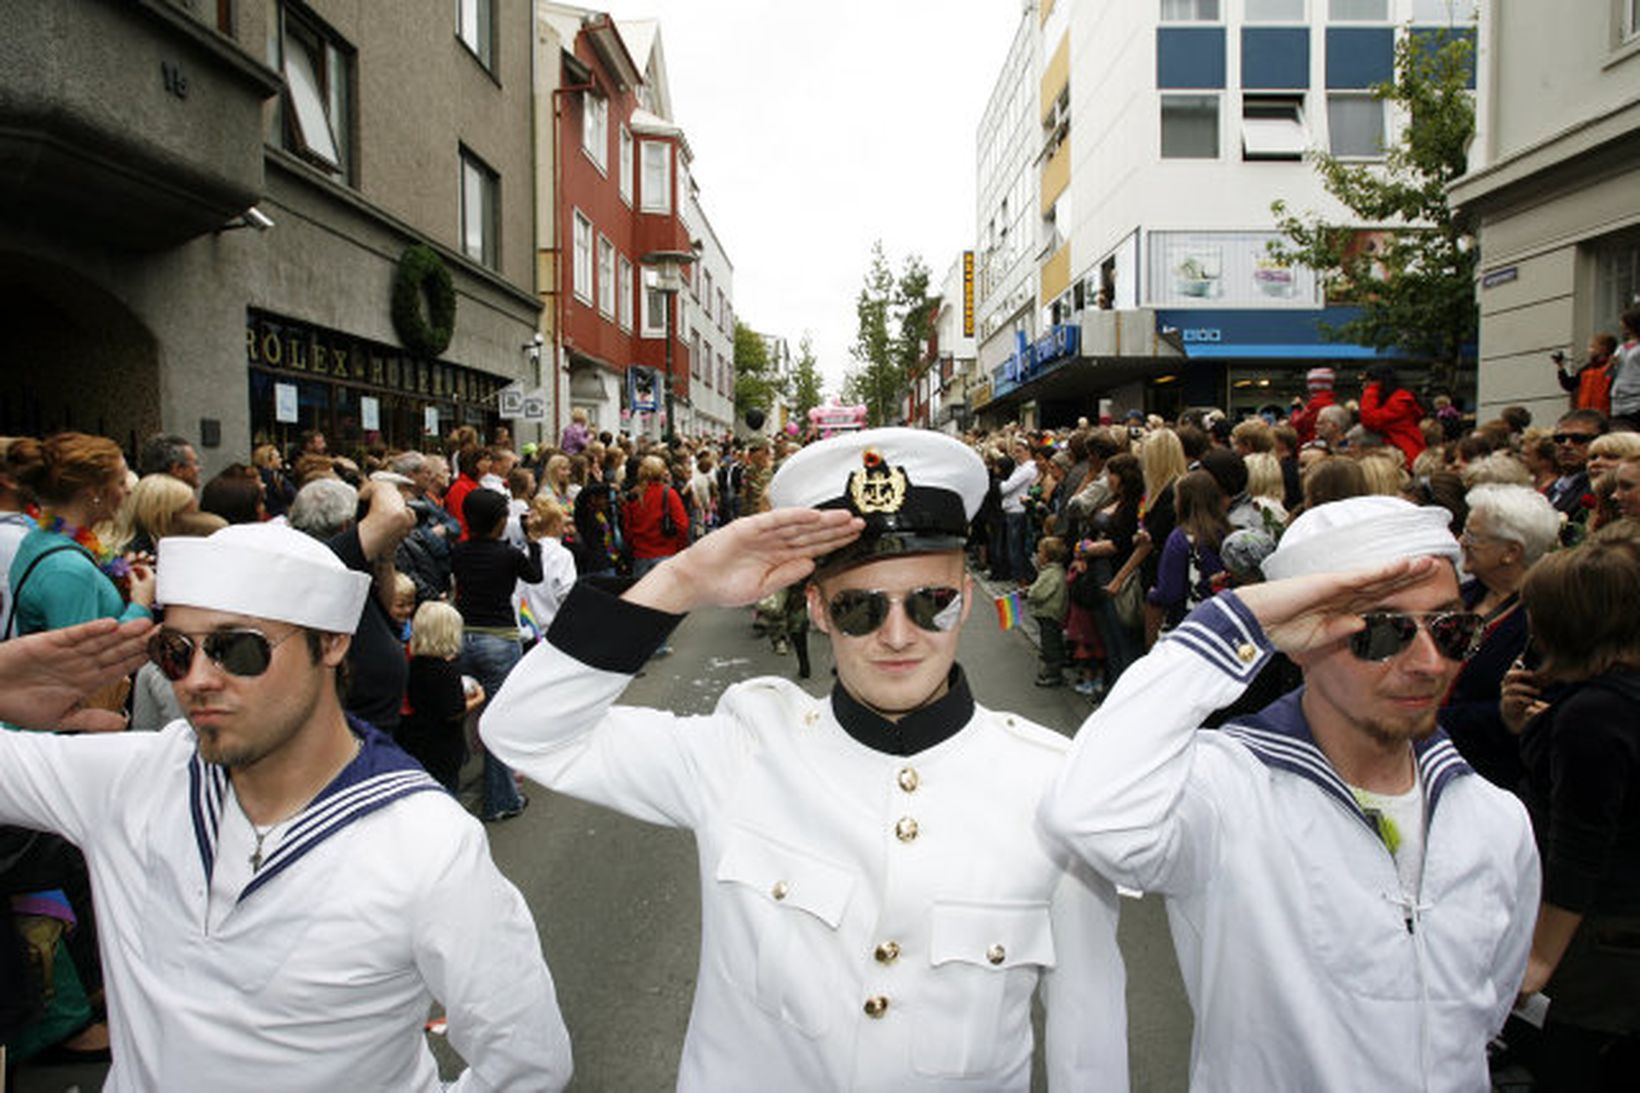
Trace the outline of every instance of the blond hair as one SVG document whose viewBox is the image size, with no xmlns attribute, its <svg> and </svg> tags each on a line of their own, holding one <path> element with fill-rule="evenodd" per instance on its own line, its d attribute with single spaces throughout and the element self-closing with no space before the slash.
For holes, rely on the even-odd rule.
<svg viewBox="0 0 1640 1093">
<path fill-rule="evenodd" d="M 1164 428 L 1147 434 L 1140 443 L 1138 455 L 1143 475 L 1146 494 L 1153 504 L 1160 495 L 1189 469 L 1182 445 L 1176 433 Z"/>
<path fill-rule="evenodd" d="M 1358 462 L 1366 480 L 1368 492 L 1374 494 L 1396 496 L 1400 494 L 1405 475 L 1394 457 L 1387 452 L 1381 454 L 1376 449 L 1372 453 L 1362 456 Z M 1398 449 L 1393 450 L 1398 454 Z"/>
<path fill-rule="evenodd" d="M 1285 498 L 1285 483 L 1280 462 L 1274 454 L 1266 451 L 1253 451 L 1243 458 L 1248 474 L 1246 491 L 1249 497 L 1260 497 L 1281 501 Z"/>
<path fill-rule="evenodd" d="M 154 545 L 164 537 L 175 533 L 178 517 L 194 503 L 195 497 L 192 487 L 171 475 L 162 472 L 140 477 L 115 520 L 114 540 L 121 549 L 133 541 L 139 532 L 145 533 Z"/>
<path fill-rule="evenodd" d="M 447 659 L 459 655 L 462 649 L 463 621 L 456 608 L 443 601 L 427 600 L 417 608 L 412 619 L 412 630 L 409 649 L 412 656 L 429 656 Z"/>
</svg>

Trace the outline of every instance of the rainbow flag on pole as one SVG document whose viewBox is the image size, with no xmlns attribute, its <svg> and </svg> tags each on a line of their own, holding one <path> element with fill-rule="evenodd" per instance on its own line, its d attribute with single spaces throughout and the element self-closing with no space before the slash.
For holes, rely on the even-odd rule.
<svg viewBox="0 0 1640 1093">
<path fill-rule="evenodd" d="M 1022 608 L 1022 599 L 1021 592 L 1017 589 L 994 599 L 1001 630 L 1006 631 L 1013 629 L 1019 624 Z"/>
<path fill-rule="evenodd" d="M 521 638 L 526 642 L 538 642 L 545 636 L 528 604 L 521 599 L 519 605 L 518 614 L 521 630 Z"/>
</svg>

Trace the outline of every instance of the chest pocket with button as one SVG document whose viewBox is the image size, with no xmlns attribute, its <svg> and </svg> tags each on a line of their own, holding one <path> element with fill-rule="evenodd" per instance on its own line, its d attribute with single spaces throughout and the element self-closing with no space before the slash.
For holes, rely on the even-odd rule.
<svg viewBox="0 0 1640 1093">
<path fill-rule="evenodd" d="M 837 1012 L 849 1007 L 839 982 L 839 962 L 845 959 L 836 935 L 856 882 L 853 871 L 747 829 L 736 829 L 729 837 L 715 873 L 721 893 L 731 898 L 730 930 L 745 930 L 745 938 L 729 935 L 724 967 L 729 978 L 751 995 L 759 1008 L 811 1036 L 823 1035 Z"/>
<path fill-rule="evenodd" d="M 1030 1000 L 1041 971 L 1056 964 L 1048 903 L 1042 902 L 936 901 L 932 909 L 929 956 L 932 967 L 918 996 L 912 1046 L 913 1066 L 922 1074 L 949 1077 L 986 1075 L 1031 1056 Z"/>
</svg>

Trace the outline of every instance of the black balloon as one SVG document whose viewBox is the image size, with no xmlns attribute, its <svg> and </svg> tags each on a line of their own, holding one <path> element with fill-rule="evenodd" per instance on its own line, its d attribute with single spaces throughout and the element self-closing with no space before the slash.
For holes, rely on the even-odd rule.
<svg viewBox="0 0 1640 1093">
<path fill-rule="evenodd" d="M 756 408 L 752 408 L 747 411 L 745 415 L 745 420 L 748 427 L 753 430 L 758 430 L 763 426 L 766 416 L 763 410 Z"/>
</svg>

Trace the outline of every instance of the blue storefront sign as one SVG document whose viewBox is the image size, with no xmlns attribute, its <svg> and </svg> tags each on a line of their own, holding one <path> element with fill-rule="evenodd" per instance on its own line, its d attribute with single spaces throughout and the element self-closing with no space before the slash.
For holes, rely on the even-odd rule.
<svg viewBox="0 0 1640 1093">
<path fill-rule="evenodd" d="M 1034 343 L 1035 371 L 1046 371 L 1077 355 L 1079 344 L 1080 325 L 1058 324 L 1052 326 Z"/>
<path fill-rule="evenodd" d="M 1318 310 L 1188 309 L 1166 309 L 1155 312 L 1159 329 L 1172 328 L 1179 332 L 1187 357 L 1198 359 L 1309 359 L 1364 360 L 1393 357 L 1397 354 L 1345 342 L 1329 341 L 1322 332 L 1322 325 L 1337 327 L 1359 316 L 1359 309 L 1351 307 L 1330 307 Z"/>
</svg>

